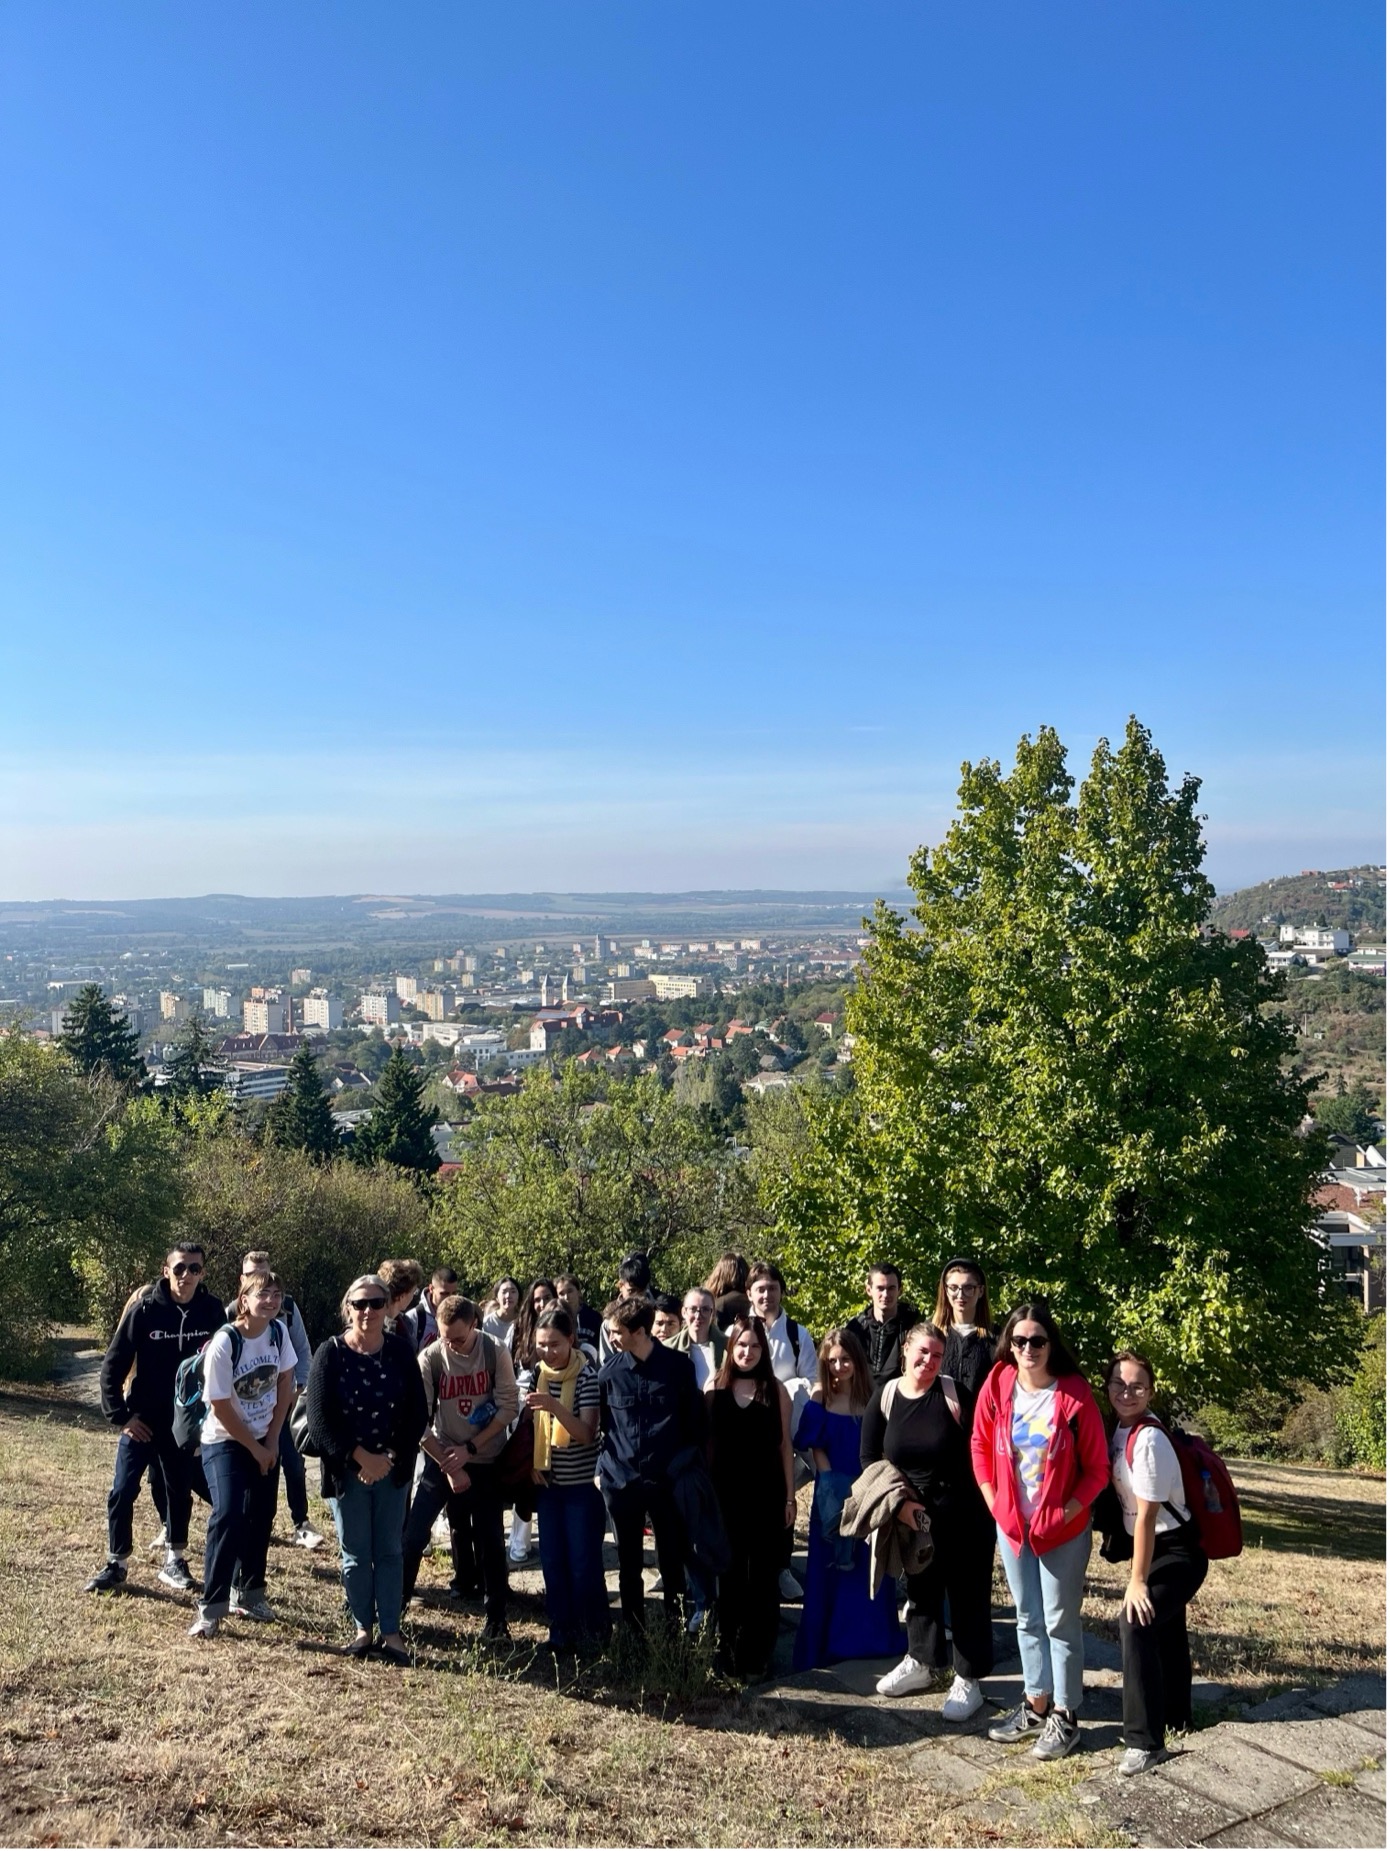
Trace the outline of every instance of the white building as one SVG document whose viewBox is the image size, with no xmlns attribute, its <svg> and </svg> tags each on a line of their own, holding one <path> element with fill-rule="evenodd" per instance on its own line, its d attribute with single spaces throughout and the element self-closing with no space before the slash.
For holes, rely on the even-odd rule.
<svg viewBox="0 0 1390 1851">
<path fill-rule="evenodd" d="M 709 977 L 671 973 L 655 973 L 650 980 L 656 1000 L 667 1001 L 688 998 L 703 998 L 713 994 L 713 982 Z"/>
<path fill-rule="evenodd" d="M 396 975 L 395 980 L 395 991 L 397 999 L 401 1002 L 411 1005 L 417 1003 L 419 988 L 418 980 L 412 976 Z"/>
<path fill-rule="evenodd" d="M 235 1100 L 260 1099 L 272 1099 L 284 1090 L 288 1080 L 289 1067 L 243 1062 L 232 1062 L 226 1072 L 224 1083 L 227 1090 Z"/>
<path fill-rule="evenodd" d="M 400 1004 L 396 994 L 388 991 L 370 991 L 363 993 L 360 1001 L 359 1014 L 363 1023 L 383 1027 L 400 1021 Z"/>
<path fill-rule="evenodd" d="M 315 989 L 304 998 L 302 1004 L 302 1020 L 305 1028 L 316 1027 L 328 1031 L 343 1027 L 343 1006 L 339 996 L 329 994 L 325 989 Z"/>
<path fill-rule="evenodd" d="M 1279 928 L 1279 946 L 1330 952 L 1345 956 L 1352 948 L 1352 937 L 1349 931 L 1338 929 L 1298 927 L 1284 925 Z"/>
<path fill-rule="evenodd" d="M 239 1008 L 239 992 L 224 987 L 204 986 L 202 993 L 202 1009 L 205 1016 L 217 1020 L 229 1020 Z"/>
<path fill-rule="evenodd" d="M 287 1034 L 290 1030 L 290 1009 L 288 997 L 277 989 L 246 997 L 242 1005 L 243 1031 L 249 1034 Z"/>
</svg>

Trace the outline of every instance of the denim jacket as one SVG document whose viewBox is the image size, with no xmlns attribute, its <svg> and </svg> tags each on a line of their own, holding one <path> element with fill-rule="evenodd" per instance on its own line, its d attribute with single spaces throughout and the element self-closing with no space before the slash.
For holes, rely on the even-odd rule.
<svg viewBox="0 0 1390 1851">
<path fill-rule="evenodd" d="M 630 1485 L 658 1486 L 666 1483 L 672 1460 L 682 1448 L 705 1443 L 705 1409 L 689 1356 L 656 1343 L 648 1357 L 640 1363 L 631 1353 L 615 1353 L 601 1370 L 599 1379 L 602 1446 L 599 1461 L 599 1479 L 604 1492 L 620 1491 Z"/>
</svg>

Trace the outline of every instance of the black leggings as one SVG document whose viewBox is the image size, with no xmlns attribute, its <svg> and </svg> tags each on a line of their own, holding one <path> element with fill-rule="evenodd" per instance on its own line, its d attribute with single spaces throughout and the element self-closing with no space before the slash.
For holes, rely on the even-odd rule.
<svg viewBox="0 0 1390 1851">
<path fill-rule="evenodd" d="M 1121 1611 L 1120 1625 L 1123 1673 L 1123 1736 L 1127 1747 L 1151 1751 L 1163 1749 L 1166 1729 L 1191 1727 L 1191 1664 L 1186 1623 L 1187 1604 L 1205 1580 L 1208 1563 L 1198 1544 L 1185 1529 L 1156 1535 L 1148 1582 L 1149 1596 L 1154 1608 L 1154 1619 L 1145 1625 L 1135 1624 Z"/>
<path fill-rule="evenodd" d="M 963 1678 L 977 1680 L 990 1674 L 993 1668 L 992 1590 L 995 1532 L 992 1522 L 985 1526 L 973 1510 L 967 1517 L 949 1510 L 932 1513 L 934 1552 L 932 1562 L 919 1574 L 906 1576 L 908 1651 L 921 1664 L 931 1666 L 946 1664 L 945 1602 L 949 1600 L 953 1670 Z"/>
</svg>

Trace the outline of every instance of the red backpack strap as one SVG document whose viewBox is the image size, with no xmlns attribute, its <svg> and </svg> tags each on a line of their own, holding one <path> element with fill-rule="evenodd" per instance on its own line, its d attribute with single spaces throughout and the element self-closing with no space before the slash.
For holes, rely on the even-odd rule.
<svg viewBox="0 0 1390 1851">
<path fill-rule="evenodd" d="M 1133 1453 L 1139 1432 L 1148 1427 L 1155 1427 L 1163 1430 L 1163 1423 L 1153 1416 L 1147 1415 L 1134 1422 L 1127 1435 L 1125 1445 L 1125 1455 L 1126 1465 L 1132 1469 Z"/>
</svg>

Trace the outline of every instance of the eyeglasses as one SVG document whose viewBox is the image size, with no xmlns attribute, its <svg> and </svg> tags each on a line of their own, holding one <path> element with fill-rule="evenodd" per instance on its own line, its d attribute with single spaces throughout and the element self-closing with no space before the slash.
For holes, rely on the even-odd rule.
<svg viewBox="0 0 1390 1851">
<path fill-rule="evenodd" d="M 977 1294 L 981 1289 L 977 1282 L 970 1281 L 962 1283 L 948 1284 L 946 1290 L 948 1296 L 963 1296 Z"/>
<path fill-rule="evenodd" d="M 360 1313 L 383 1310 L 387 1300 L 380 1298 L 366 1300 L 355 1300 L 349 1301 L 350 1308 Z"/>
<path fill-rule="evenodd" d="M 1024 1335 L 1011 1338 L 1011 1344 L 1014 1349 L 1040 1350 L 1048 1347 L 1050 1339 L 1045 1335 Z"/>
<path fill-rule="evenodd" d="M 1150 1392 L 1150 1385 L 1146 1382 L 1128 1383 L 1118 1380 L 1114 1380 L 1108 1385 L 1110 1393 L 1122 1397 L 1127 1397 Z"/>
<path fill-rule="evenodd" d="M 180 1278 L 191 1275 L 195 1276 L 203 1274 L 204 1266 L 200 1263 L 189 1262 L 191 1263 L 176 1263 L 170 1269 L 173 1276 Z"/>
</svg>

